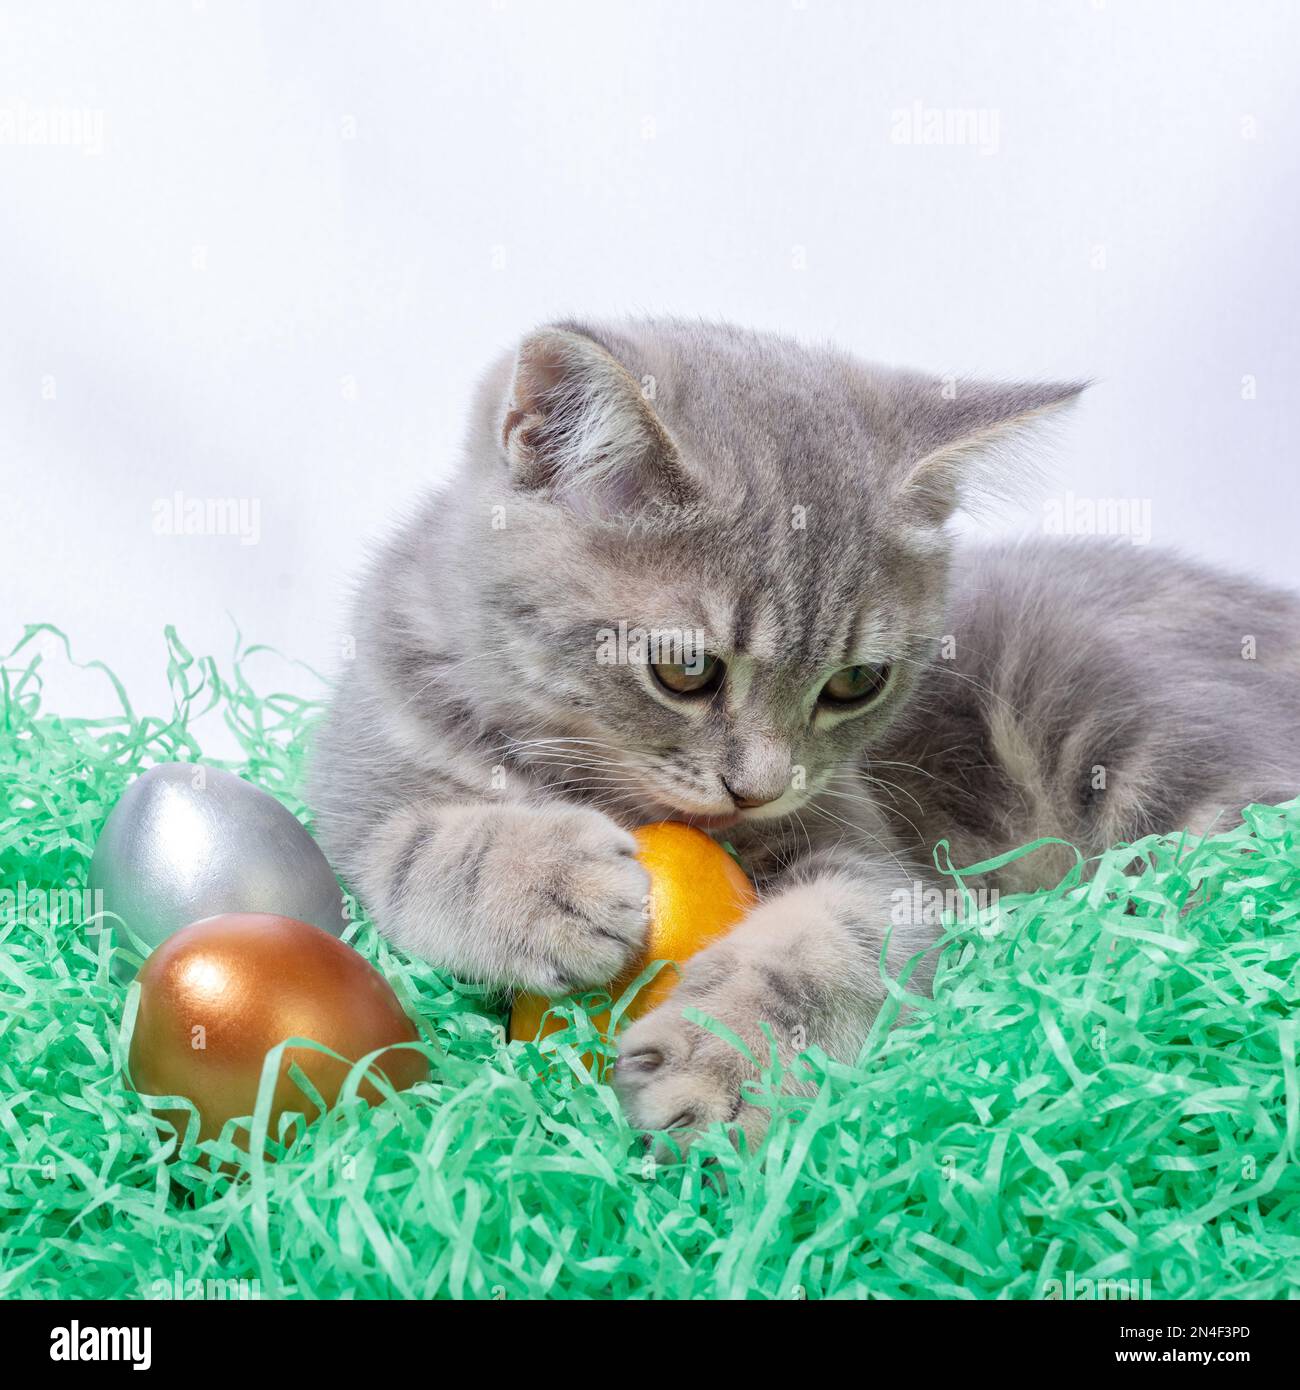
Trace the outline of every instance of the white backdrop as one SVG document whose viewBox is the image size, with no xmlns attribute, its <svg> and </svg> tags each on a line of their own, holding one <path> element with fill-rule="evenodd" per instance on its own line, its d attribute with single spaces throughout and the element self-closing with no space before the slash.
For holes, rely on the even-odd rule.
<svg viewBox="0 0 1300 1390">
<path fill-rule="evenodd" d="M 31 3 L 5 6 L 0 25 L 0 489 L 6 562 L 0 567 L 0 651 L 38 618 L 66 627 L 80 656 L 107 658 L 147 708 L 164 702 L 162 625 L 173 621 L 193 650 L 229 654 L 236 620 L 247 635 L 331 670 L 348 587 L 369 541 L 455 458 L 468 391 L 479 368 L 522 329 L 553 314 L 656 311 L 715 316 L 841 342 L 872 359 L 1000 375 L 1096 377 L 1057 450 L 1055 492 L 1148 505 L 1153 539 L 1300 587 L 1296 452 L 1300 7 L 1266 2 L 836 3 L 832 0 L 590 0 L 463 0 L 454 4 Z M 248 535 L 159 535 L 176 499 L 240 499 Z M 1007 526 L 1042 525 L 1039 501 Z M 100 713 L 107 692 L 66 695 Z"/>
</svg>

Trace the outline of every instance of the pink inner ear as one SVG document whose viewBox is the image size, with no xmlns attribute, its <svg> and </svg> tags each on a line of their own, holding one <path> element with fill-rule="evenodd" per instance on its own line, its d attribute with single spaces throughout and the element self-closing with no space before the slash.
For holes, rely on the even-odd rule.
<svg viewBox="0 0 1300 1390">
<path fill-rule="evenodd" d="M 502 428 L 502 442 L 508 453 L 518 461 L 531 463 L 537 442 L 535 432 L 544 422 L 545 417 L 540 413 L 527 411 L 516 406 L 508 410 Z"/>
<path fill-rule="evenodd" d="M 597 382 L 602 366 L 615 367 L 598 346 L 558 330 L 546 330 L 524 341 L 518 352 L 507 405 L 502 424 L 502 442 L 519 483 L 533 489 L 553 483 L 567 444 L 562 430 L 554 430 L 556 413 L 573 408 L 573 400 Z M 556 453 L 555 459 L 542 457 L 544 451 Z M 552 426 L 554 438 L 547 440 L 548 425 Z"/>
<path fill-rule="evenodd" d="M 591 363 L 583 361 L 580 353 L 557 334 L 544 334 L 526 340 L 521 346 L 517 359 L 513 388 L 513 404 L 525 414 L 543 412 L 549 399 L 561 388 L 567 378 L 578 376 L 591 368 Z"/>
<path fill-rule="evenodd" d="M 525 340 L 518 352 L 508 400 L 501 423 L 502 441 L 516 485 L 531 491 L 545 491 L 575 516 L 594 518 L 627 515 L 657 501 L 681 503 L 691 491 L 680 469 L 676 448 L 628 370 L 597 342 L 566 330 L 548 328 Z"/>
</svg>

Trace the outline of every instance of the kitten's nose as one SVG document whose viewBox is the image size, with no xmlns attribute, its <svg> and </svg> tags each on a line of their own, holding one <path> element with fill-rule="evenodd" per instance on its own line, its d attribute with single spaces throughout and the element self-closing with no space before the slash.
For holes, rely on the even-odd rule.
<svg viewBox="0 0 1300 1390">
<path fill-rule="evenodd" d="M 739 809 L 753 809 L 767 804 L 778 799 L 783 790 L 770 794 L 747 795 L 735 789 L 723 778 L 723 784 Z"/>
</svg>

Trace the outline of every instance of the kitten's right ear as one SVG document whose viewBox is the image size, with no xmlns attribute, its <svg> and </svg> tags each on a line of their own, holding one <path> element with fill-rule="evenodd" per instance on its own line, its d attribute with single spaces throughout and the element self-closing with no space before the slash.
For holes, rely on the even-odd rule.
<svg viewBox="0 0 1300 1390">
<path fill-rule="evenodd" d="M 1034 426 L 1071 404 L 1089 383 L 1085 382 L 1023 383 L 931 380 L 908 373 L 896 373 L 888 386 L 891 425 L 900 444 L 901 477 L 896 492 L 912 514 L 927 524 L 941 525 L 958 507 L 970 508 L 981 500 L 1014 493 L 1016 480 L 1033 470 L 1022 446 L 1032 438 Z"/>
<path fill-rule="evenodd" d="M 513 483 L 522 490 L 546 493 L 583 514 L 610 516 L 634 512 L 653 502 L 685 505 L 695 499 L 695 490 L 681 465 L 677 449 L 630 372 L 607 350 L 585 334 L 557 328 L 545 328 L 525 338 L 518 350 L 501 424 L 501 440 Z"/>
</svg>

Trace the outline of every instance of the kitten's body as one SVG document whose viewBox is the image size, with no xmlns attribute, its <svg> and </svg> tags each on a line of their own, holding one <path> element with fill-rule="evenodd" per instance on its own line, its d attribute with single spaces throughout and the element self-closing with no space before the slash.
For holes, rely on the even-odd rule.
<svg viewBox="0 0 1300 1390">
<path fill-rule="evenodd" d="M 926 856 L 939 839 L 949 840 L 955 865 L 974 863 L 1041 836 L 1058 836 L 1088 854 L 1146 834 L 1188 828 L 1197 833 L 1234 824 L 1243 805 L 1290 799 L 1300 788 L 1300 604 L 1292 596 L 1126 541 L 1043 541 L 957 550 L 946 630 L 955 636 L 953 657 L 933 662 L 877 756 L 899 765 L 880 772 L 896 785 L 874 793 L 894 818 L 915 822 L 900 832 Z M 1004 869 L 997 878 L 1004 892 L 1055 882 L 1075 859 L 1072 852 L 1045 849 Z"/>
<path fill-rule="evenodd" d="M 461 477 L 406 525 L 367 577 L 352 627 L 357 649 L 322 736 L 314 794 L 327 849 L 396 942 L 466 976 L 553 993 L 608 981 L 640 951 L 645 881 L 625 828 L 665 817 L 696 819 L 737 845 L 765 900 L 727 940 L 693 960 L 672 999 L 625 1035 L 617 1079 L 634 1119 L 649 1128 L 736 1118 L 752 1130 L 762 1117 L 740 1101 L 741 1057 L 680 1015 L 687 1004 L 721 1019 L 762 1055 L 766 1021 L 789 1054 L 814 1043 L 839 1056 L 855 1053 L 883 996 L 878 955 L 888 925 L 894 969 L 938 934 L 934 917 L 898 919 L 939 838 L 966 864 L 1044 834 L 1069 839 L 1087 853 L 1154 829 L 1201 828 L 1253 799 L 1283 799 L 1300 789 L 1299 607 L 1292 599 L 1127 545 L 1035 545 L 952 555 L 942 526 L 991 449 L 1028 420 L 1073 397 L 1077 387 L 959 387 L 861 367 L 843 355 L 732 329 L 663 323 L 543 330 L 486 379 Z M 641 662 L 613 666 L 599 659 L 600 633 L 630 628 L 696 632 L 725 662 L 725 680 L 707 698 L 672 695 Z M 823 684 L 835 670 L 889 667 L 881 693 L 859 708 L 827 705 Z M 1001 875 L 1004 889 L 1058 876 L 1064 864 L 1043 851 Z"/>
</svg>

